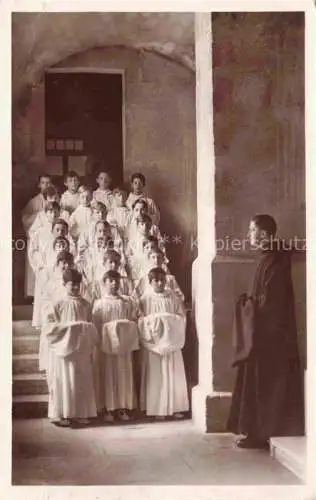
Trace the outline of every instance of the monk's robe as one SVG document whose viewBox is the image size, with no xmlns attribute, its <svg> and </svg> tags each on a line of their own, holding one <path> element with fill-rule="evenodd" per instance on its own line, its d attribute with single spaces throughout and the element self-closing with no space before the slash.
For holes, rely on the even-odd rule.
<svg viewBox="0 0 316 500">
<path fill-rule="evenodd" d="M 140 298 L 140 309 L 143 315 L 139 320 L 139 328 L 142 345 L 142 368 L 140 402 L 141 408 L 149 416 L 170 416 L 176 413 L 189 411 L 188 392 L 182 351 L 185 341 L 185 331 L 186 317 L 182 302 L 179 297 L 170 290 L 166 290 L 160 294 L 150 290 Z"/>
<path fill-rule="evenodd" d="M 289 435 L 302 435 L 304 431 L 304 409 L 302 383 L 302 375 L 299 358 L 294 303 L 294 295 L 291 274 L 291 252 L 280 249 L 277 243 L 270 250 L 264 251 L 256 272 L 250 298 L 243 298 L 236 307 L 235 330 L 235 349 L 233 366 L 237 366 L 237 374 L 227 429 L 236 434 L 243 434 L 261 440 L 266 440 L 273 436 Z"/>
</svg>

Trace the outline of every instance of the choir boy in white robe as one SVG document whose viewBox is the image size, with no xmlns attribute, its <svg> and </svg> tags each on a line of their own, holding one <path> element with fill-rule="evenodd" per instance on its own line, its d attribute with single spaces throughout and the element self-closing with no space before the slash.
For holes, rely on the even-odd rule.
<svg viewBox="0 0 316 500">
<path fill-rule="evenodd" d="M 39 189 L 39 193 L 29 201 L 25 207 L 22 212 L 22 222 L 27 238 L 27 247 L 25 267 L 25 295 L 28 297 L 34 297 L 35 276 L 33 271 L 29 263 L 28 255 L 29 241 L 30 237 L 29 233 L 30 229 L 34 222 L 36 218 L 37 214 L 44 210 L 45 206 L 46 198 L 46 192 L 48 188 L 52 185 L 51 177 L 47 174 L 43 174 L 39 176 L 39 181 L 38 185 Z"/>
<path fill-rule="evenodd" d="M 147 243 L 149 237 L 152 236 L 152 223 L 150 218 L 146 213 L 138 217 L 135 221 L 135 230 L 130 235 L 130 236 L 126 251 L 130 272 L 132 279 L 137 280 L 142 276 L 146 260 L 146 256 L 144 252 L 144 247 Z M 165 253 L 165 246 L 161 237 L 157 238 L 158 246 Z"/>
<path fill-rule="evenodd" d="M 91 306 L 80 294 L 81 274 L 73 269 L 68 269 L 63 274 L 63 281 L 66 292 L 65 296 L 53 302 L 51 309 L 46 315 L 43 333 L 45 334 L 48 345 L 48 358 L 47 377 L 49 392 L 48 416 L 55 425 L 66 427 L 71 426 L 75 427 L 89 424 L 89 419 L 97 416 L 93 366 L 93 359 L 98 341 L 98 334 L 95 327 L 91 321 Z"/>
<path fill-rule="evenodd" d="M 105 409 L 104 419 L 109 422 L 114 421 L 114 411 L 120 420 L 129 420 L 128 410 L 133 411 L 136 407 L 136 399 L 134 383 L 132 350 L 120 350 L 121 344 L 124 344 L 124 340 L 118 334 L 115 329 L 115 322 L 124 320 L 125 324 L 125 331 L 123 335 L 129 335 L 131 324 L 136 321 L 137 312 L 135 302 L 129 297 L 119 295 L 118 291 L 120 286 L 120 275 L 115 271 L 108 271 L 104 276 L 104 293 L 101 299 L 95 301 L 93 308 L 93 320 L 102 338 L 102 346 L 105 346 L 104 331 L 104 327 L 113 332 L 111 337 L 116 336 L 110 344 L 113 348 L 112 353 L 108 353 L 108 349 L 99 349 L 99 365 L 98 365 L 100 377 L 98 403 L 99 409 Z M 136 334 L 136 348 L 138 348 L 138 336 L 137 325 L 134 323 L 134 334 Z M 135 336 L 132 343 L 135 344 Z M 113 346 L 115 341 L 116 347 Z M 130 324 L 126 324 L 127 320 Z"/>
<path fill-rule="evenodd" d="M 93 220 L 92 215 L 92 206 L 91 208 L 92 194 L 90 189 L 86 186 L 81 186 L 78 190 L 79 199 L 79 203 L 78 207 L 74 210 L 70 217 L 69 221 L 70 233 L 74 240 L 77 242 L 79 237 L 81 233 L 85 233 L 88 229 Z"/>
<path fill-rule="evenodd" d="M 43 226 L 31 236 L 28 251 L 29 262 L 35 275 L 35 286 L 33 311 L 32 326 L 39 328 L 41 324 L 40 317 L 40 305 L 43 279 L 45 275 L 45 267 L 47 264 L 47 257 L 52 248 L 53 242 L 56 237 L 61 235 L 65 236 L 62 232 L 62 228 L 66 221 L 58 221 L 62 224 L 54 224 L 57 222 L 59 214 L 59 205 L 55 202 L 50 202 L 45 205 L 46 220 Z"/>
<path fill-rule="evenodd" d="M 96 225 L 98 222 L 105 221 L 106 223 L 107 215 L 107 211 L 106 207 L 103 203 L 99 202 L 92 203 L 92 214 L 91 221 L 80 234 L 78 240 L 78 253 L 81 255 L 91 246 L 94 244 L 94 240 L 96 231 Z"/>
<path fill-rule="evenodd" d="M 155 351 L 149 346 L 154 346 L 159 340 L 160 333 L 150 329 L 145 336 L 149 334 L 150 338 L 142 351 L 143 356 L 142 363 L 141 402 L 141 409 L 146 411 L 147 416 L 154 416 L 160 420 L 172 415 L 176 418 L 183 418 L 183 413 L 189 410 L 188 394 L 184 364 L 181 350 L 184 344 L 185 326 L 185 313 L 182 302 L 179 297 L 170 290 L 166 290 L 166 274 L 162 269 L 156 268 L 150 271 L 148 277 L 151 289 L 145 292 L 140 301 L 140 312 L 150 324 L 156 322 L 160 315 L 161 322 L 166 314 L 173 319 L 173 324 L 183 328 L 181 332 L 171 332 L 170 342 L 164 345 L 162 350 Z M 139 326 L 142 339 L 142 325 L 147 323 L 140 319 Z M 155 338 L 151 338 L 154 331 Z"/>
<path fill-rule="evenodd" d="M 158 226 L 159 225 L 160 215 L 159 210 L 153 199 L 145 195 L 144 190 L 146 182 L 145 176 L 140 173 L 136 173 L 132 175 L 131 182 L 131 191 L 128 197 L 126 204 L 129 209 L 132 210 L 135 202 L 141 199 L 145 200 L 147 204 L 148 208 L 148 214 L 152 219 L 154 224 Z"/>
<path fill-rule="evenodd" d="M 111 209 L 113 197 L 112 191 L 110 187 L 112 180 L 111 176 L 106 170 L 99 171 L 96 181 L 99 187 L 93 192 L 93 202 L 99 202 L 103 203 L 106 207 L 108 211 Z"/>
<path fill-rule="evenodd" d="M 37 214 L 34 221 L 29 230 L 29 237 L 31 237 L 38 229 L 44 225 L 46 221 L 45 206 L 44 206 L 43 210 L 37 213 Z M 49 202 L 55 202 L 59 203 L 60 201 L 60 197 L 58 191 L 55 186 L 51 185 L 47 189 L 44 194 L 45 201 L 45 205 Z"/>
<path fill-rule="evenodd" d="M 175 276 L 170 273 L 168 268 L 165 262 L 165 257 L 163 253 L 160 249 L 153 249 L 149 254 L 147 258 L 147 265 L 144 270 L 144 273 L 136 285 L 135 289 L 139 297 L 140 297 L 148 290 L 149 286 L 148 274 L 151 269 L 156 268 L 161 268 L 165 271 L 166 275 L 166 290 L 172 290 L 180 299 L 184 304 L 184 295 L 177 282 Z"/>
<path fill-rule="evenodd" d="M 77 173 L 73 171 L 66 172 L 64 179 L 64 184 L 67 188 L 65 192 L 61 195 L 61 211 L 66 210 L 70 216 L 79 205 L 79 195 L 78 190 L 80 183 L 79 177 Z"/>
<path fill-rule="evenodd" d="M 68 269 L 74 269 L 74 259 L 73 254 L 66 250 L 62 250 L 57 255 L 54 265 L 45 269 L 45 276 L 43 280 L 43 286 L 41 306 L 41 321 L 42 325 L 40 338 L 39 355 L 39 371 L 47 371 L 47 366 L 48 346 L 46 336 L 43 330 L 47 316 L 51 311 L 52 304 L 58 300 L 66 297 L 66 289 L 63 280 L 63 273 Z"/>
<path fill-rule="evenodd" d="M 132 217 L 132 211 L 126 206 L 127 196 L 127 192 L 123 189 L 117 188 L 113 190 L 113 200 L 111 209 L 107 216 L 107 220 L 112 226 L 117 227 L 123 239 L 124 245 L 126 247 L 128 241 L 129 233 L 129 229 Z"/>
<path fill-rule="evenodd" d="M 128 231 L 128 238 L 133 239 L 135 231 L 137 230 L 137 221 L 141 218 L 145 217 L 149 217 L 152 222 L 150 233 L 153 236 L 157 237 L 159 240 L 162 239 L 160 231 L 158 226 L 154 224 L 148 210 L 148 205 L 146 201 L 142 199 L 138 199 L 134 204 L 132 208 L 132 216 L 129 224 Z"/>
<path fill-rule="evenodd" d="M 104 284 L 103 277 L 107 271 L 115 271 L 119 273 L 121 277 L 120 281 L 119 294 L 122 295 L 131 296 L 134 290 L 133 283 L 131 279 L 127 277 L 125 270 L 121 265 L 121 257 L 119 253 L 114 250 L 107 250 L 103 257 L 102 261 L 100 261 L 94 266 L 93 273 L 93 285 L 94 295 L 95 299 L 100 299 L 102 296 L 104 288 Z"/>
</svg>

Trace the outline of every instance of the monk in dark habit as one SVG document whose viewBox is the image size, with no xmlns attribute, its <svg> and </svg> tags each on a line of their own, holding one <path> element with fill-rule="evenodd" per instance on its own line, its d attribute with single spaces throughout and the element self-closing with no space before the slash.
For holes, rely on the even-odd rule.
<svg viewBox="0 0 316 500">
<path fill-rule="evenodd" d="M 294 297 L 291 273 L 291 251 L 279 240 L 275 238 L 277 228 L 275 220 L 270 215 L 257 215 L 251 220 L 248 234 L 251 245 L 262 253 L 250 295 L 244 294 L 238 299 L 235 308 L 234 339 L 234 353 L 233 366 L 237 366 L 237 374 L 228 423 L 228 431 L 238 435 L 244 435 L 236 443 L 239 448 L 269 448 L 269 438 L 273 436 L 298 436 L 304 434 L 304 409 L 302 383 L 302 373 L 300 367 L 294 305 Z"/>
</svg>

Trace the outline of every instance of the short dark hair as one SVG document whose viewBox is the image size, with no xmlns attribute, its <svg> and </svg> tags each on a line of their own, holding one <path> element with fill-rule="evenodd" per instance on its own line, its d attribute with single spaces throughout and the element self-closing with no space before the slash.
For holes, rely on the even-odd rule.
<svg viewBox="0 0 316 500">
<path fill-rule="evenodd" d="M 73 178 L 76 177 L 79 181 L 80 179 L 79 175 L 74 171 L 72 170 L 68 171 L 64 176 L 64 182 L 66 182 L 69 178 Z"/>
<path fill-rule="evenodd" d="M 103 212 L 107 212 L 108 211 L 107 208 L 104 203 L 100 202 L 95 202 L 93 206 L 93 209 L 97 209 Z"/>
<path fill-rule="evenodd" d="M 144 237 L 143 244 L 143 248 L 148 242 L 151 243 L 155 243 L 157 246 L 158 249 L 158 239 L 154 236 L 150 235 L 145 238 Z"/>
<path fill-rule="evenodd" d="M 269 236 L 275 236 L 277 229 L 277 225 L 275 219 L 271 216 L 267 214 L 256 214 L 252 219 L 252 220 L 258 228 L 267 232 Z"/>
<path fill-rule="evenodd" d="M 151 269 L 148 274 L 148 276 L 149 284 L 153 279 L 157 279 L 160 277 L 166 277 L 166 272 L 161 268 L 157 267 L 152 269 Z"/>
<path fill-rule="evenodd" d="M 44 198 L 47 199 L 47 197 L 51 197 L 55 195 L 59 195 L 59 193 L 57 189 L 53 184 L 46 189 L 45 190 L 43 194 Z"/>
<path fill-rule="evenodd" d="M 75 269 L 68 269 L 63 272 L 63 280 L 64 284 L 65 284 L 70 281 L 75 283 L 80 284 L 82 280 L 82 276 L 80 272 Z"/>
<path fill-rule="evenodd" d="M 139 222 L 144 222 L 147 224 L 145 225 L 150 225 L 150 226 L 152 225 L 152 221 L 151 217 L 147 214 L 142 215 L 144 216 L 138 217 L 137 216 L 136 220 L 137 225 Z"/>
<path fill-rule="evenodd" d="M 65 241 L 68 246 L 69 249 L 70 244 L 68 239 L 66 237 L 62 236 L 58 236 L 54 239 L 53 244 L 53 248 L 54 250 L 57 244 L 58 243 L 63 241 L 64 243 Z"/>
<path fill-rule="evenodd" d="M 143 204 L 147 211 L 148 211 L 148 205 L 145 199 L 141 198 L 137 200 L 133 203 L 132 208 L 133 210 L 137 204 Z"/>
<path fill-rule="evenodd" d="M 117 188 L 113 189 L 113 195 L 119 194 L 123 194 L 127 199 L 128 194 L 126 189 L 123 187 L 115 187 Z"/>
<path fill-rule="evenodd" d="M 114 250 L 109 249 L 104 255 L 104 260 L 108 260 L 111 259 L 115 261 L 121 261 L 121 256 L 118 252 L 113 249 Z"/>
<path fill-rule="evenodd" d="M 105 167 L 102 167 L 102 165 L 98 167 L 97 170 L 96 174 L 96 178 L 98 178 L 101 173 L 103 173 L 107 174 L 110 178 L 112 181 L 112 176 L 110 171 Z M 100 165 L 100 162 L 98 162 L 97 165 Z"/>
<path fill-rule="evenodd" d="M 112 279 L 120 280 L 121 276 L 119 272 L 112 270 L 108 270 L 103 276 L 103 282 L 105 282 L 107 278 Z"/>
<path fill-rule="evenodd" d="M 73 264 L 74 262 L 74 258 L 73 254 L 66 250 L 61 250 L 57 255 L 56 261 L 58 265 L 61 261 L 65 261 L 69 263 L 69 264 Z"/>
<path fill-rule="evenodd" d="M 60 206 L 58 202 L 54 201 L 55 202 L 47 202 L 45 205 L 45 212 L 49 211 L 50 210 L 56 210 L 60 211 Z"/>
<path fill-rule="evenodd" d="M 158 247 L 157 248 L 151 251 L 150 254 L 152 253 L 156 253 L 160 255 L 162 257 L 164 257 L 164 254 L 162 250 Z"/>
<path fill-rule="evenodd" d="M 39 184 L 42 178 L 47 178 L 51 180 L 52 180 L 52 176 L 49 174 L 47 173 L 43 173 L 39 175 L 38 178 L 38 182 Z"/>
<path fill-rule="evenodd" d="M 54 227 L 58 224 L 63 225 L 67 230 L 67 232 L 69 227 L 68 224 L 64 219 L 60 218 L 59 218 L 57 219 L 53 222 L 52 229 L 54 229 Z"/>
<path fill-rule="evenodd" d="M 141 173 L 137 172 L 137 173 L 132 174 L 131 178 L 131 182 L 135 181 L 134 180 L 134 179 L 138 179 L 141 180 L 142 183 L 145 187 L 146 181 L 146 180 L 145 176 Z"/>
</svg>

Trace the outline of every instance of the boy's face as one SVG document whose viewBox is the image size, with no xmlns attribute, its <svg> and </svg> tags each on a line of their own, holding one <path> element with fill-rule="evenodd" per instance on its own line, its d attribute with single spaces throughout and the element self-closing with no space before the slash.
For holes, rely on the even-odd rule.
<svg viewBox="0 0 316 500">
<path fill-rule="evenodd" d="M 148 256 L 153 252 L 156 250 L 157 250 L 157 245 L 153 242 L 149 241 L 145 243 L 143 249 L 144 249 L 144 253 Z"/>
<path fill-rule="evenodd" d="M 105 290 L 108 294 L 113 295 L 117 294 L 119 287 L 119 280 L 115 278 L 106 278 L 104 282 L 104 286 Z"/>
<path fill-rule="evenodd" d="M 67 233 L 67 230 L 64 224 L 58 223 L 57 225 L 56 223 L 53 229 L 53 235 L 55 238 L 61 236 L 65 237 Z"/>
<path fill-rule="evenodd" d="M 62 251 L 69 251 L 69 245 L 67 241 L 65 240 L 60 240 L 62 241 L 57 241 L 55 245 L 55 252 L 58 253 Z"/>
<path fill-rule="evenodd" d="M 134 179 L 131 184 L 132 192 L 137 195 L 141 194 L 143 190 L 144 186 L 143 182 L 138 178 L 134 178 Z"/>
<path fill-rule="evenodd" d="M 59 203 L 60 199 L 58 194 L 56 192 L 56 194 L 51 196 L 47 196 L 47 197 L 46 201 L 49 202 L 55 202 Z"/>
<path fill-rule="evenodd" d="M 126 196 L 122 193 L 116 193 L 114 199 L 116 206 L 121 207 L 125 205 L 126 200 Z"/>
<path fill-rule="evenodd" d="M 139 221 L 137 225 L 137 229 L 140 234 L 144 236 L 147 236 L 149 233 L 149 228 L 148 224 L 144 221 Z"/>
<path fill-rule="evenodd" d="M 76 193 L 80 185 L 79 178 L 75 176 L 76 177 L 68 177 L 65 182 L 65 185 L 70 192 L 72 193 Z"/>
<path fill-rule="evenodd" d="M 72 193 L 76 193 L 79 187 L 80 183 L 79 178 L 76 176 L 72 177 L 68 177 L 65 181 L 65 186 L 67 187 L 68 191 Z"/>
<path fill-rule="evenodd" d="M 104 189 L 108 189 L 111 182 L 111 178 L 109 174 L 105 172 L 101 172 L 98 176 L 97 178 L 97 182 L 100 188 L 106 190 Z"/>
<path fill-rule="evenodd" d="M 105 237 L 102 237 L 97 239 L 97 250 L 105 252 L 107 249 L 107 242 Z"/>
<path fill-rule="evenodd" d="M 133 211 L 135 217 L 140 217 L 144 216 L 147 212 L 146 208 L 145 207 L 142 203 L 137 203 L 134 208 Z"/>
<path fill-rule="evenodd" d="M 161 267 L 163 264 L 163 257 L 160 253 L 152 252 L 149 255 L 149 260 L 151 264 L 155 267 Z"/>
<path fill-rule="evenodd" d="M 46 211 L 46 217 L 48 221 L 48 222 L 53 223 L 59 216 L 59 210 L 53 209 L 51 209 Z"/>
<path fill-rule="evenodd" d="M 153 278 L 150 283 L 151 286 L 154 292 L 158 293 L 162 293 L 163 292 L 165 288 L 166 280 L 164 276 L 160 276 L 157 278 Z"/>
<path fill-rule="evenodd" d="M 107 271 L 109 270 L 118 271 L 119 266 L 119 262 L 117 260 L 110 258 L 111 259 L 107 259 L 104 261 L 104 265 Z"/>
<path fill-rule="evenodd" d="M 70 262 L 66 260 L 61 260 L 63 261 L 59 261 L 58 266 L 57 266 L 60 272 L 63 272 L 68 269 L 73 267 L 73 263 L 70 263 Z"/>
<path fill-rule="evenodd" d="M 91 193 L 88 191 L 84 191 L 80 193 L 79 199 L 79 203 L 81 206 L 88 207 L 91 205 L 92 197 Z"/>
<path fill-rule="evenodd" d="M 71 281 L 67 281 L 69 282 L 65 283 L 66 292 L 68 296 L 73 296 L 75 297 L 80 295 L 80 283 L 75 282 Z"/>
<path fill-rule="evenodd" d="M 109 237 L 109 229 L 106 225 L 102 224 L 98 224 L 96 227 L 96 237 L 99 238 L 106 238 L 108 235 Z"/>
<path fill-rule="evenodd" d="M 95 221 L 99 221 L 107 219 L 106 218 L 106 212 L 98 208 L 94 208 L 93 211 L 93 218 Z"/>
<path fill-rule="evenodd" d="M 43 193 L 46 189 L 52 185 L 52 181 L 51 181 L 50 177 L 41 177 L 39 183 L 39 188 L 41 193 Z"/>
</svg>

